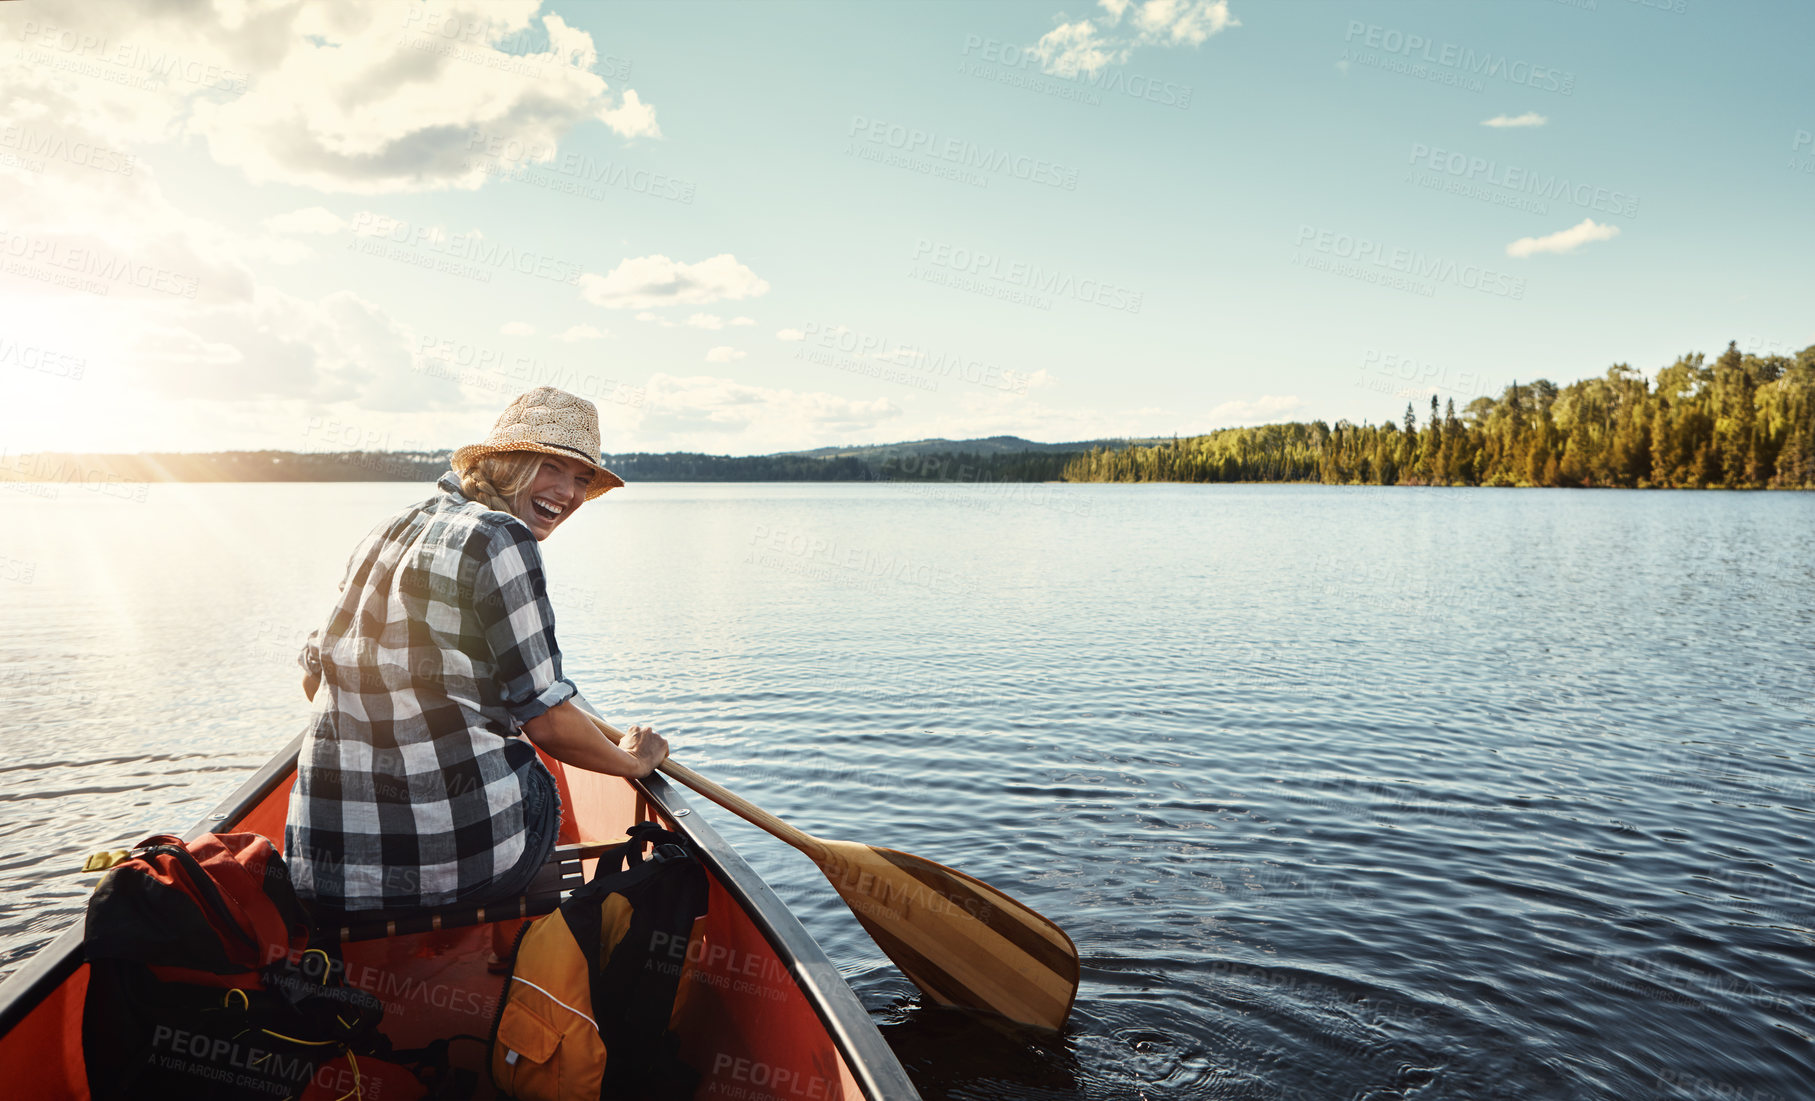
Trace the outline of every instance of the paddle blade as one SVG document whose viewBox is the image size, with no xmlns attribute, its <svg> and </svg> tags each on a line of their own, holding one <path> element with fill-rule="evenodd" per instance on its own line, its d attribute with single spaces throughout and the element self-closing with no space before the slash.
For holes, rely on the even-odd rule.
<svg viewBox="0 0 1815 1101">
<path fill-rule="evenodd" d="M 993 1011 L 1017 1022 L 1056 1030 L 1064 1024 L 1079 984 L 1079 959 L 1073 942 L 1056 924 L 980 880 L 911 854 L 842 841 L 826 841 L 820 867 L 863 926 L 900 970 L 936 1003 Z"/>
</svg>

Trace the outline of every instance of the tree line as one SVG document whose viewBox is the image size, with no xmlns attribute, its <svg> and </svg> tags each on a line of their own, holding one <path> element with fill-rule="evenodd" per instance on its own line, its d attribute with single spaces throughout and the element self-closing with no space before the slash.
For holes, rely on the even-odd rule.
<svg viewBox="0 0 1815 1101">
<path fill-rule="evenodd" d="M 1655 386 L 1627 364 L 1616 364 L 1603 375 L 1560 387 L 1543 378 L 1508 386 L 1498 398 L 1478 397 L 1458 415 L 1452 399 L 1441 406 L 1434 394 L 1422 426 L 1409 403 L 1400 423 L 1310 422 L 1230 429 L 1150 446 L 1093 450 L 1067 461 L 1061 475 L 1066 481 L 1317 482 L 1328 484 L 1666 488 L 1815 488 L 1815 345 L 1792 357 L 1743 354 L 1732 344 L 1711 364 L 1696 352 L 1659 371 Z"/>
<path fill-rule="evenodd" d="M 1682 357 L 1650 381 L 1626 364 L 1616 364 L 1603 375 L 1560 387 L 1544 378 L 1512 383 L 1498 398 L 1477 397 L 1461 411 L 1433 395 L 1422 425 L 1410 403 L 1399 423 L 1299 422 L 1229 429 L 1152 444 L 1130 442 L 1081 450 L 963 452 L 825 457 L 796 454 L 729 456 L 682 452 L 608 454 L 604 462 L 628 481 L 1259 482 L 1449 486 L 1558 486 L 1650 488 L 1815 488 L 1815 344 L 1792 357 L 1744 354 L 1733 344 L 1710 364 L 1698 353 Z M 115 455 L 40 453 L 0 458 L 0 481 L 74 482 L 205 481 L 433 481 L 447 469 L 449 452 L 443 451 L 304 453 L 276 451 Z"/>
</svg>

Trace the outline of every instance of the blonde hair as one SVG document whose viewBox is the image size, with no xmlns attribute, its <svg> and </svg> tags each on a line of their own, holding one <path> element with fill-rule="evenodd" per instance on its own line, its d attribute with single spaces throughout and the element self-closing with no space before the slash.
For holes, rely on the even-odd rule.
<svg viewBox="0 0 1815 1101">
<path fill-rule="evenodd" d="M 545 458 L 541 452 L 516 450 L 483 455 L 464 469 L 457 469 L 463 494 L 495 511 L 515 514 L 514 501 L 531 484 Z"/>
</svg>

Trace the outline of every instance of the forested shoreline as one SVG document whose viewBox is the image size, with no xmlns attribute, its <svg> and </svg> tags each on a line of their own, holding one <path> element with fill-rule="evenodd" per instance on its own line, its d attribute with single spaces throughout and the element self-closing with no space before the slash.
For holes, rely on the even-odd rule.
<svg viewBox="0 0 1815 1101">
<path fill-rule="evenodd" d="M 1154 443 L 1128 442 L 1082 450 L 1041 450 L 883 454 L 726 456 L 684 452 L 607 454 L 606 463 L 629 481 L 1184 482 L 1286 482 L 1421 486 L 1815 489 L 1815 345 L 1792 357 L 1745 355 L 1732 344 L 1711 364 L 1699 353 L 1680 358 L 1651 381 L 1626 364 L 1562 387 L 1542 378 L 1510 384 L 1498 398 L 1477 397 L 1460 410 L 1434 396 L 1422 422 L 1411 404 L 1397 423 L 1299 422 L 1230 429 Z M 0 458 L 0 482 L 81 483 L 259 481 L 432 481 L 448 468 L 448 450 L 405 452 L 238 452 L 111 455 L 48 452 Z"/>
<path fill-rule="evenodd" d="M 1066 464 L 1061 477 L 1066 481 L 1285 482 L 1386 485 L 1665 488 L 1815 488 L 1815 345 L 1793 357 L 1744 355 L 1733 344 L 1711 364 L 1695 353 L 1660 371 L 1654 386 L 1630 366 L 1618 363 L 1602 376 L 1559 387 L 1544 378 L 1508 386 L 1499 398 L 1477 397 L 1458 416 L 1452 398 L 1441 410 L 1434 394 L 1422 427 L 1409 403 L 1401 424 L 1296 423 L 1229 429 L 1158 445 L 1082 454 Z"/>
</svg>

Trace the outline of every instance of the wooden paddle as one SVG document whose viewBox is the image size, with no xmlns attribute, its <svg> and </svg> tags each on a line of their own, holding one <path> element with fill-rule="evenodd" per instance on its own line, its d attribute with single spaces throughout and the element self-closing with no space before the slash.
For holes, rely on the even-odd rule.
<svg viewBox="0 0 1815 1101">
<path fill-rule="evenodd" d="M 1065 1022 L 1079 986 L 1079 957 L 1073 942 L 1055 923 L 977 879 L 912 854 L 850 842 L 814 838 L 670 758 L 659 770 L 706 798 L 791 845 L 812 859 L 882 950 L 933 1002 L 992 1011 L 1018 1022 L 1055 1030 Z M 625 734 L 582 708 L 607 738 L 619 743 Z"/>
</svg>

